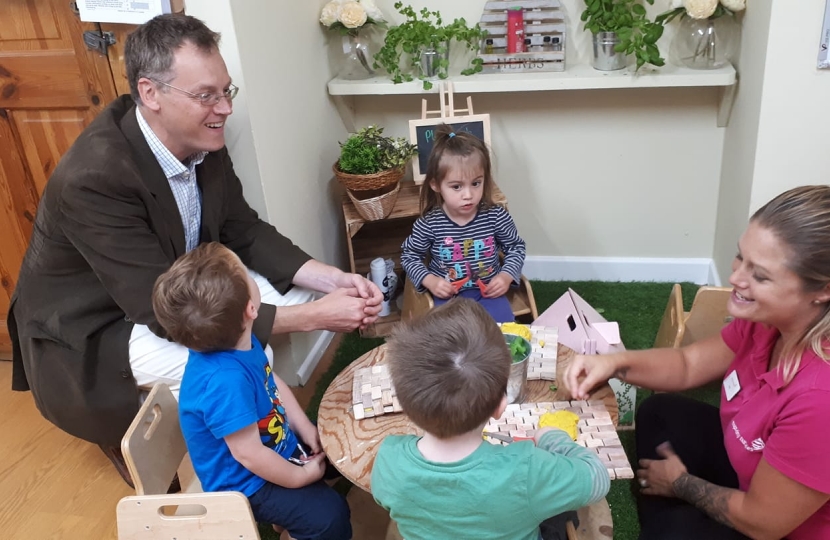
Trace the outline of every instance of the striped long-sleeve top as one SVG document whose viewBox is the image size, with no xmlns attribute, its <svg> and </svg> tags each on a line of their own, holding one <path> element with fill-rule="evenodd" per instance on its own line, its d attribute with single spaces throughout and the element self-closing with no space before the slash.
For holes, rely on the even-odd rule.
<svg viewBox="0 0 830 540">
<path fill-rule="evenodd" d="M 411 235 L 403 242 L 401 260 L 404 270 L 419 292 L 425 291 L 422 281 L 430 273 L 452 282 L 467 278 L 464 288 L 473 288 L 479 278 L 485 283 L 502 271 L 511 275 L 515 284 L 519 283 L 526 252 L 525 242 L 519 235 L 512 217 L 503 207 L 495 206 L 479 211 L 474 219 L 464 226 L 457 225 L 439 208 L 416 220 Z M 431 256 L 428 268 L 424 262 L 428 252 Z M 500 262 L 499 252 L 504 253 L 504 261 Z"/>
</svg>

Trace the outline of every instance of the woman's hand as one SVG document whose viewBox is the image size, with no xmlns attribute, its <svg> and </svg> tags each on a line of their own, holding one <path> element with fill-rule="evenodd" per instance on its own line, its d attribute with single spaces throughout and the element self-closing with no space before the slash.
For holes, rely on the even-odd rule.
<svg viewBox="0 0 830 540">
<path fill-rule="evenodd" d="M 513 280 L 513 277 L 509 274 L 505 272 L 501 272 L 494 277 L 493 277 L 487 285 L 485 291 L 482 292 L 482 296 L 486 298 L 496 298 L 504 295 L 508 291 L 509 287 Z"/>
<path fill-rule="evenodd" d="M 456 291 L 451 283 L 446 280 L 431 274 L 424 278 L 422 285 L 430 291 L 433 296 L 442 299 L 447 299 L 453 297 Z"/>
<path fill-rule="evenodd" d="M 597 385 L 605 382 L 614 375 L 615 367 L 612 361 L 606 356 L 590 355 L 575 355 L 566 370 L 564 380 L 566 386 L 569 390 L 574 399 L 581 400 L 588 399 L 590 391 Z M 579 378 L 583 378 L 581 382 Z"/>
<path fill-rule="evenodd" d="M 669 442 L 665 442 L 657 447 L 656 451 L 664 459 L 660 460 L 653 460 L 643 459 L 639 460 L 640 469 L 636 472 L 642 494 L 669 497 L 676 497 L 673 485 L 676 480 L 686 473 L 687 469 L 675 452 Z"/>
</svg>

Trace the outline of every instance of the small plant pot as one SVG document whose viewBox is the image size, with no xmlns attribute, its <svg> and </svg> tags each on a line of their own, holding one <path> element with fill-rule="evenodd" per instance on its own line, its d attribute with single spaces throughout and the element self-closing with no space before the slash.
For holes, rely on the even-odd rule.
<svg viewBox="0 0 830 540">
<path fill-rule="evenodd" d="M 508 403 L 519 403 L 523 401 L 526 396 L 528 360 L 531 350 L 531 344 L 524 338 L 520 336 L 512 334 L 505 334 L 505 341 L 509 349 L 515 340 L 521 340 L 525 347 L 525 351 L 523 355 L 519 356 L 513 356 L 507 387 L 507 399 Z"/>
<path fill-rule="evenodd" d="M 618 52 L 614 49 L 619 42 L 619 38 L 615 32 L 600 32 L 592 35 L 593 51 L 593 60 L 592 64 L 595 69 L 603 71 L 613 71 L 623 69 L 627 66 L 627 56 L 622 52 Z"/>
<path fill-rule="evenodd" d="M 445 44 L 443 52 L 434 47 L 425 47 L 420 50 L 420 66 L 421 76 L 427 78 L 437 78 L 442 73 L 446 74 L 449 63 L 449 44 Z"/>
</svg>

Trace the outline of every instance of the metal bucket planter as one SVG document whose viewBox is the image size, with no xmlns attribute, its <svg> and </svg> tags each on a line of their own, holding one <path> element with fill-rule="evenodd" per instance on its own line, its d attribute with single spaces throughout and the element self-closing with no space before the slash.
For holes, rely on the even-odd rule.
<svg viewBox="0 0 830 540">
<path fill-rule="evenodd" d="M 527 384 L 527 379 L 528 359 L 531 352 L 531 344 L 523 337 L 512 334 L 505 334 L 505 341 L 509 349 L 515 340 L 520 340 L 524 344 L 524 354 L 517 356 L 513 355 L 507 387 L 507 399 L 508 403 L 520 403 L 525 399 Z"/>
<path fill-rule="evenodd" d="M 421 76 L 425 78 L 436 78 L 443 74 L 446 76 L 449 64 L 449 44 L 446 43 L 439 47 L 432 46 L 421 48 L 419 55 Z"/>
<path fill-rule="evenodd" d="M 598 70 L 605 71 L 612 71 L 625 68 L 627 63 L 627 57 L 625 53 L 616 51 L 615 47 L 619 42 L 619 38 L 615 32 L 600 32 L 592 35 L 593 49 L 593 67 Z"/>
</svg>

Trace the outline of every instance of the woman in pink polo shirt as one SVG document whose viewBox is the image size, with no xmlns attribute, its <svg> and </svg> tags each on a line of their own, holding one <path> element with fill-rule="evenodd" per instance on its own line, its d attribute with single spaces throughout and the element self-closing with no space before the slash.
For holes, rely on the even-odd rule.
<svg viewBox="0 0 830 540">
<path fill-rule="evenodd" d="M 715 380 L 722 380 L 720 409 L 672 393 L 656 394 L 644 401 L 637 414 L 636 435 L 640 469 L 636 472 L 641 491 L 638 503 L 642 540 L 677 540 L 764 539 L 815 540 L 830 539 L 830 347 L 830 186 L 805 186 L 784 192 L 756 212 L 740 239 L 729 282 L 734 288 L 727 309 L 735 318 L 720 335 L 679 349 L 656 349 L 603 356 L 576 356 L 565 377 L 576 398 L 585 399 L 590 389 L 613 376 L 642 387 L 668 392 L 694 388 Z"/>
</svg>

